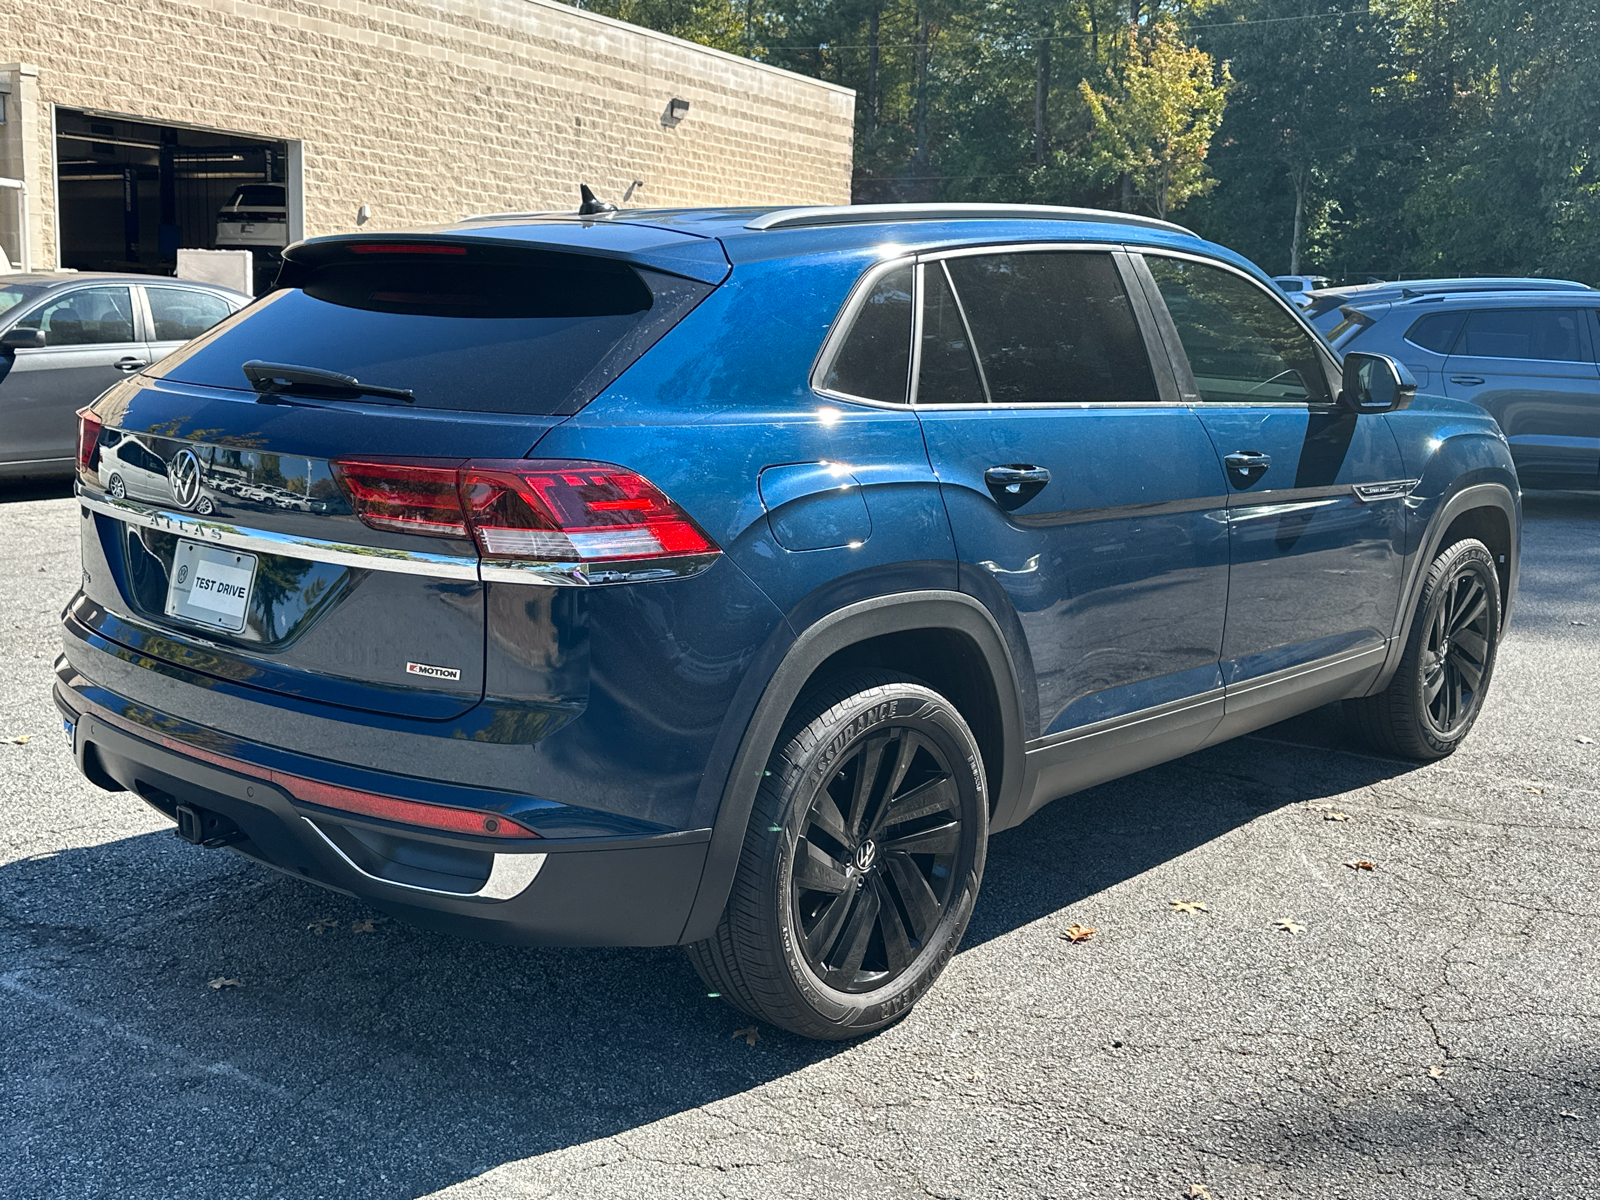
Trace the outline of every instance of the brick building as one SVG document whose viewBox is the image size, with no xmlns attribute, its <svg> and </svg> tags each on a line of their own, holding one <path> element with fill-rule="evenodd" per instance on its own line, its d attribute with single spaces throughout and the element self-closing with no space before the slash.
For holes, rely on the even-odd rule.
<svg viewBox="0 0 1600 1200">
<path fill-rule="evenodd" d="M 283 207 L 279 240 L 342 231 L 451 221 L 469 213 L 573 208 L 581 181 L 606 199 L 642 206 L 766 203 L 849 203 L 853 92 L 546 0 L 38 0 L 0 6 L 0 179 L 25 186 L 0 186 L 0 245 L 14 264 L 170 272 L 176 248 L 217 246 L 219 211 L 246 195 Z"/>
</svg>

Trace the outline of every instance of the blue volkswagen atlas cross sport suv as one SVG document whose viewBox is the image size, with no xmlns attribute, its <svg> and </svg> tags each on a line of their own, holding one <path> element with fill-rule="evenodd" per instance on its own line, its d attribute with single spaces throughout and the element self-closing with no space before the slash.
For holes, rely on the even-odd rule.
<svg viewBox="0 0 1600 1200">
<path fill-rule="evenodd" d="M 84 775 L 156 806 L 191 843 L 226 847 L 430 927 L 523 942 L 684 946 L 711 988 L 754 1016 L 811 1037 L 851 1037 L 894 1021 L 932 984 L 960 941 L 982 880 L 987 839 L 1054 799 L 1340 699 L 1379 747 L 1423 760 L 1450 753 L 1479 715 L 1517 582 L 1521 501 L 1505 438 L 1476 406 L 1417 395 L 1402 365 L 1379 355 L 1336 357 L 1266 277 L 1244 260 L 1171 224 L 1084 209 L 871 207 L 499 216 L 416 233 L 325 237 L 290 247 L 275 291 L 83 410 L 79 454 L 83 587 L 66 608 L 56 695 Z M 157 463 L 114 492 L 105 463 Z"/>
</svg>

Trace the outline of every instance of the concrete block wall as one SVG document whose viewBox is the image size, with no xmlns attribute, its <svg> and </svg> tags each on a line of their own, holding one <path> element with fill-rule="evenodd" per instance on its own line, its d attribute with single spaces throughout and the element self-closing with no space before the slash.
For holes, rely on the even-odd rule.
<svg viewBox="0 0 1600 1200">
<path fill-rule="evenodd" d="M 30 143 L 17 151 L 28 163 L 35 263 L 55 263 L 52 105 L 301 143 L 305 235 L 354 230 L 358 206 L 371 205 L 373 229 L 452 221 L 468 213 L 575 207 L 580 180 L 614 202 L 638 179 L 631 206 L 849 203 L 854 95 L 851 91 L 545 0 L 119 0 L 36 0 L 0 6 L 0 60 L 37 67 L 26 88 L 34 106 L 17 133 Z M 675 125 L 663 118 L 674 96 L 691 102 L 688 117 Z"/>
</svg>

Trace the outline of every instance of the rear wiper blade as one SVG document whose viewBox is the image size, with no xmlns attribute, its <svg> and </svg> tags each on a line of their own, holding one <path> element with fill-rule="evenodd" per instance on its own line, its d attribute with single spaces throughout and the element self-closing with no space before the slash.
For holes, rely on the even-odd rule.
<svg viewBox="0 0 1600 1200">
<path fill-rule="evenodd" d="M 415 403 L 415 396 L 411 390 L 364 384 L 352 376 L 314 367 L 251 360 L 242 364 L 242 369 L 262 402 L 276 402 L 277 398 L 308 394 L 329 399 L 352 398 L 365 395 L 392 398 L 406 404 Z"/>
</svg>

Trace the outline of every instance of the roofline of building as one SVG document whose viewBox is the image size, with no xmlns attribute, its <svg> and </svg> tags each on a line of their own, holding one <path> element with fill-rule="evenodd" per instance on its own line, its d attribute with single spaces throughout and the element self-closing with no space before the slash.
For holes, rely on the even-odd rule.
<svg viewBox="0 0 1600 1200">
<path fill-rule="evenodd" d="M 522 0 L 526 4 L 581 17 L 632 34 L 644 36 L 789 79 L 855 98 L 855 89 L 775 66 L 713 47 L 589 11 L 558 0 Z"/>
</svg>

